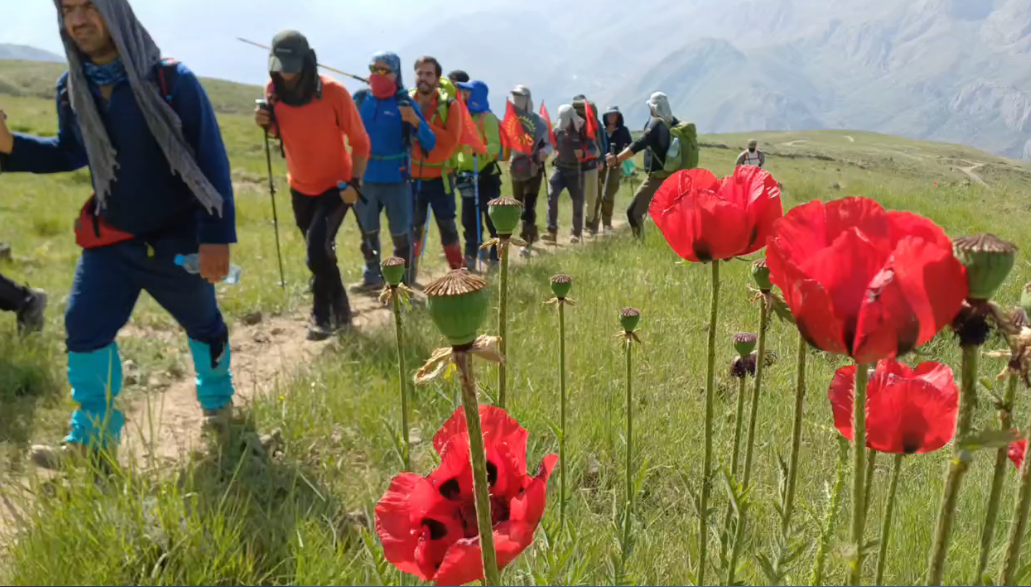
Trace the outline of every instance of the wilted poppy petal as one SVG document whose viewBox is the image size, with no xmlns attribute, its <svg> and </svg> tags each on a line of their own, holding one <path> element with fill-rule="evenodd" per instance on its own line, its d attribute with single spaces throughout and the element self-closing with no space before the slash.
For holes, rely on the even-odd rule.
<svg viewBox="0 0 1031 587">
<path fill-rule="evenodd" d="M 831 382 L 828 394 L 832 409 L 834 424 L 840 434 L 849 440 L 853 440 L 853 428 L 852 424 L 854 404 L 854 386 L 857 366 L 840 367 L 835 373 Z"/>
<path fill-rule="evenodd" d="M 416 561 L 416 551 L 422 531 L 421 518 L 435 505 L 434 488 L 422 477 L 413 473 L 403 473 L 395 477 L 386 493 L 375 508 L 377 533 L 384 548 L 384 557 L 402 571 L 416 575 L 426 581 L 432 577 L 432 570 L 428 573 L 419 567 Z"/>
<path fill-rule="evenodd" d="M 1022 468 L 1023 461 L 1026 455 L 1027 444 L 1028 442 L 1026 438 L 1010 444 L 1008 451 L 1008 456 L 1017 468 L 1018 470 Z"/>
</svg>

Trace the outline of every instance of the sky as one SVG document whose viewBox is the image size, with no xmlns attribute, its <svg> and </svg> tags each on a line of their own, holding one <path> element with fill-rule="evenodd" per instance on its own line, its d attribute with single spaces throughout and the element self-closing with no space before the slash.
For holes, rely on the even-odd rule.
<svg viewBox="0 0 1031 587">
<path fill-rule="evenodd" d="M 303 32 L 317 51 L 320 62 L 364 77 L 370 56 L 377 50 L 393 49 L 421 27 L 467 11 L 488 9 L 502 4 L 501 0 L 483 0 L 469 4 L 440 0 L 134 0 L 132 4 L 137 16 L 155 39 L 164 54 L 183 62 L 202 76 L 259 84 L 267 80 L 266 55 L 262 50 L 236 41 L 237 36 L 265 44 L 280 30 L 293 28 Z M 56 10 L 52 0 L 0 0 L 0 43 L 28 45 L 61 54 L 63 50 L 57 31 Z"/>
</svg>

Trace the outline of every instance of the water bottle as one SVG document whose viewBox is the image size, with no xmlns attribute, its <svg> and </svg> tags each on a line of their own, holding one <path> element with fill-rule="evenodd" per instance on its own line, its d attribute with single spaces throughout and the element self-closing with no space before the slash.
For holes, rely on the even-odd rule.
<svg viewBox="0 0 1031 587">
<path fill-rule="evenodd" d="M 195 274 L 200 274 L 199 258 L 197 254 L 192 254 L 188 255 L 176 255 L 174 261 L 176 265 L 184 268 L 188 273 Z M 228 273 L 223 282 L 230 285 L 238 283 L 242 272 L 241 268 L 234 264 L 230 264 Z"/>
</svg>

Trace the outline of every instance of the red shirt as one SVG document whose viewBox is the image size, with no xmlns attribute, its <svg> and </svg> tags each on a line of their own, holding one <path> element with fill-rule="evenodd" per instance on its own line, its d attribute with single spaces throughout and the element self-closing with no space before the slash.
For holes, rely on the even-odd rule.
<svg viewBox="0 0 1031 587">
<path fill-rule="evenodd" d="M 274 107 L 275 119 L 278 125 L 273 132 L 281 134 L 286 155 L 289 185 L 297 192 L 310 196 L 318 196 L 334 188 L 342 181 L 350 182 L 353 177 L 351 156 L 368 157 L 370 153 L 371 143 L 351 95 L 342 84 L 325 76 L 320 76 L 322 83 L 322 96 L 301 107 L 293 107 L 278 101 Z M 352 153 L 348 153 L 345 143 L 345 137 L 351 148 Z"/>
</svg>

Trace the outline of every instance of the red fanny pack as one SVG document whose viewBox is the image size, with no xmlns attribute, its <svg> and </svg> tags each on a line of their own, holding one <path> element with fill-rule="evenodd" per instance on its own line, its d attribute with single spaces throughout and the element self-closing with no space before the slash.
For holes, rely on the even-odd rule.
<svg viewBox="0 0 1031 587">
<path fill-rule="evenodd" d="M 132 239 L 135 235 L 116 229 L 111 226 L 95 212 L 96 208 L 95 196 L 92 196 L 83 207 L 74 225 L 77 245 L 85 249 L 90 249 L 109 245 Z"/>
</svg>

